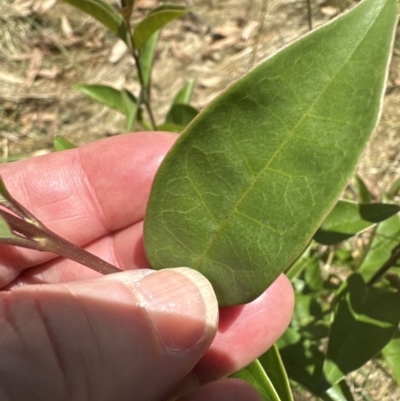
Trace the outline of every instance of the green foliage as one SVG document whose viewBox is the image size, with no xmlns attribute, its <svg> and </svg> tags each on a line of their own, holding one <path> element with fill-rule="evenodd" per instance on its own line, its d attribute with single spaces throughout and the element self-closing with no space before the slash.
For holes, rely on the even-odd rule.
<svg viewBox="0 0 400 401">
<path fill-rule="evenodd" d="M 61 136 L 56 136 L 53 141 L 53 144 L 56 151 L 59 151 L 66 150 L 75 148 L 78 147 L 63 137 Z"/>
<path fill-rule="evenodd" d="M 134 59 L 141 92 L 135 94 L 103 85 L 78 85 L 77 89 L 92 99 L 125 115 L 127 132 L 137 123 L 147 129 L 163 129 L 183 133 L 160 167 L 153 186 L 145 224 L 145 246 L 152 267 L 159 268 L 185 265 L 200 270 L 212 282 L 220 303 L 227 306 L 255 299 L 283 270 L 292 281 L 297 296 L 292 324 L 276 345 L 235 375 L 252 383 L 265 401 L 293 401 L 288 379 L 325 401 L 353 401 L 353 394 L 343 378 L 380 353 L 400 385 L 400 272 L 400 234 L 399 205 L 371 202 L 372 196 L 362 178 L 357 176 L 358 202 L 337 200 L 349 179 L 379 115 L 397 16 L 396 0 L 364 0 L 350 12 L 292 44 L 267 60 L 226 91 L 200 114 L 190 104 L 195 82 L 190 79 L 173 99 L 162 124 L 156 124 L 151 107 L 151 77 L 159 31 L 166 24 L 188 12 L 186 8 L 167 5 L 155 9 L 133 28 L 130 21 L 134 0 L 121 0 L 121 12 L 101 0 L 63 0 L 95 18 L 126 43 Z M 103 273 L 112 273 L 119 270 L 67 242 L 50 231 L 11 196 L 0 178 L 0 205 L 13 213 L 0 209 L 0 242 L 58 253 Z M 369 243 L 360 250 L 354 248 L 350 238 L 368 230 Z M 58 136 L 53 143 L 57 151 L 76 147 Z M 399 179 L 385 197 L 393 200 L 400 187 Z M 347 269 L 344 275 L 325 268 L 336 264 Z M 310 26 L 311 22 L 311 4 L 308 0 Z"/>
<path fill-rule="evenodd" d="M 233 377 L 242 379 L 247 381 L 252 384 L 261 396 L 264 401 L 281 401 L 271 381 L 263 368 L 258 359 L 249 365 L 232 376 Z"/>
<path fill-rule="evenodd" d="M 145 220 L 145 250 L 153 268 L 189 266 L 200 271 L 211 281 L 221 305 L 241 304 L 253 300 L 283 271 L 293 262 L 304 249 L 344 188 L 371 133 L 377 123 L 385 82 L 396 18 L 396 3 L 392 0 L 366 0 L 346 14 L 285 48 L 252 71 L 212 102 L 186 129 L 162 163 L 155 178 Z"/>
<path fill-rule="evenodd" d="M 120 112 L 126 116 L 126 131 L 130 131 L 135 123 L 138 108 L 137 107 L 137 100 L 134 95 L 125 89 L 121 90 L 118 90 L 112 87 L 104 85 L 75 85 L 75 88 L 84 94 L 96 101 Z"/>
<path fill-rule="evenodd" d="M 366 249 L 365 253 L 359 262 L 357 270 L 367 281 L 371 279 L 375 273 L 385 262 L 391 259 L 393 249 L 400 243 L 400 223 L 399 216 L 396 215 L 378 225 L 377 229 L 372 234 L 369 246 Z"/>
<path fill-rule="evenodd" d="M 379 222 L 383 221 L 396 214 L 400 211 L 400 206 L 393 204 L 376 203 L 372 204 L 359 204 L 348 201 L 340 200 L 329 214 L 316 233 L 315 232 L 314 238 L 318 243 L 326 245 L 332 245 L 347 239 Z"/>
<path fill-rule="evenodd" d="M 153 10 L 132 29 L 130 19 L 134 5 L 134 1 L 121 0 L 121 12 L 101 0 L 64 0 L 68 3 L 92 16 L 102 23 L 113 33 L 120 37 L 127 45 L 134 60 L 138 78 L 141 86 L 141 90 L 137 97 L 125 89 L 118 90 L 109 86 L 96 84 L 83 84 L 75 86 L 79 91 L 94 100 L 126 115 L 125 131 L 131 131 L 137 121 L 144 129 L 170 129 L 179 133 L 186 126 L 197 113 L 197 110 L 187 104 L 185 96 L 190 98 L 193 88 L 193 83 L 189 83 L 182 91 L 178 98 L 173 101 L 165 122 L 157 128 L 151 105 L 151 76 L 159 32 L 165 25 L 174 20 L 185 15 L 189 10 L 184 7 L 165 4 Z M 146 109 L 149 121 L 143 118 L 142 109 Z"/>
<path fill-rule="evenodd" d="M 400 332 L 398 329 L 396 334 L 383 350 L 383 355 L 393 373 L 398 385 L 400 385 Z"/>
<path fill-rule="evenodd" d="M 184 15 L 189 11 L 186 8 L 177 6 L 169 5 L 166 5 L 159 7 L 154 10 L 136 26 L 133 35 L 133 42 L 136 48 L 140 51 L 149 38 L 156 32 L 171 21 Z"/>
<path fill-rule="evenodd" d="M 118 33 L 121 29 L 123 23 L 123 19 L 121 15 L 114 8 L 114 7 L 104 1 L 100 0 L 62 0 L 65 2 L 73 6 L 90 15 L 96 19 L 109 29 L 112 33 Z"/>
<path fill-rule="evenodd" d="M 360 274 L 353 274 L 347 280 L 344 287 L 337 296 L 332 325 L 330 331 L 328 348 L 325 362 L 323 368 L 323 376 L 319 388 L 323 391 L 340 381 L 346 374 L 359 368 L 379 353 L 389 342 L 395 333 L 400 322 L 400 297 L 395 293 L 382 289 L 367 286 Z"/>
</svg>

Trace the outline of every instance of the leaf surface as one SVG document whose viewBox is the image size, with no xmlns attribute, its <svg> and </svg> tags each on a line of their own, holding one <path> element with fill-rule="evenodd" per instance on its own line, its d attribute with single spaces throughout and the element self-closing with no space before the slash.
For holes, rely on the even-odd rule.
<svg viewBox="0 0 400 401">
<path fill-rule="evenodd" d="M 122 25 L 123 21 L 122 16 L 109 4 L 104 1 L 100 0 L 62 0 L 65 2 L 90 15 L 96 19 L 109 29 L 112 33 L 118 33 L 122 29 Z M 124 39 L 123 34 L 120 38 Z"/>
<path fill-rule="evenodd" d="M 347 239 L 379 222 L 384 221 L 400 211 L 400 206 L 394 204 L 376 203 L 359 204 L 348 201 L 340 200 L 331 211 L 321 226 L 315 234 L 314 239 L 321 244 L 328 245 L 332 245 Z"/>
<path fill-rule="evenodd" d="M 356 183 L 361 203 L 370 203 L 371 199 L 371 195 L 369 190 L 367 186 L 363 180 L 359 175 L 356 175 L 355 180 L 356 178 Z"/>
<path fill-rule="evenodd" d="M 156 46 L 159 36 L 159 32 L 157 31 L 148 39 L 143 47 L 140 52 L 139 61 L 141 68 L 144 84 L 146 88 L 149 88 L 151 80 L 151 75 L 152 69 L 155 53 Z"/>
<path fill-rule="evenodd" d="M 257 390 L 263 401 L 285 401 L 281 400 L 269 378 L 265 372 L 261 364 L 258 360 L 256 360 L 246 367 L 235 373 L 232 377 L 239 378 L 248 382 Z"/>
<path fill-rule="evenodd" d="M 177 94 L 173 100 L 173 104 L 189 104 L 191 100 L 196 82 L 195 79 L 192 78 L 188 80 L 188 81 Z"/>
<path fill-rule="evenodd" d="M 75 148 L 78 147 L 62 136 L 56 136 L 53 141 L 53 145 L 56 151 L 61 151 Z"/>
<path fill-rule="evenodd" d="M 328 388 L 339 381 L 348 373 L 360 367 L 380 352 L 391 339 L 397 330 L 400 320 L 400 299 L 397 294 L 380 288 L 368 287 L 364 282 L 361 275 L 355 273 L 347 279 L 347 285 L 340 294 L 335 312 L 328 344 L 327 358 L 323 370 L 324 375 L 321 384 L 322 389 Z"/>
<path fill-rule="evenodd" d="M 179 266 L 187 266 L 198 270 L 210 280 L 221 305 L 243 304 L 252 300 L 265 290 L 299 255 L 330 210 L 348 181 L 379 116 L 397 13 L 396 0 L 365 0 L 348 13 L 320 29 L 316 30 L 269 58 L 222 94 L 188 126 L 164 160 L 155 178 L 145 219 L 145 247 L 151 266 L 156 269 Z"/>
<path fill-rule="evenodd" d="M 169 5 L 165 5 L 156 9 L 152 12 L 145 18 L 139 22 L 139 24 L 135 27 L 133 37 L 133 41 L 137 49 L 141 50 L 144 45 L 149 38 L 156 32 L 171 21 L 184 15 L 188 12 L 188 9 L 179 6 Z"/>
<path fill-rule="evenodd" d="M 400 220 L 398 215 L 395 215 L 379 224 L 376 229 L 369 245 L 366 249 L 362 259 L 359 264 L 358 271 L 366 281 L 370 280 L 381 266 L 392 256 L 392 250 L 400 243 Z"/>
<path fill-rule="evenodd" d="M 125 106 L 122 95 L 121 96 L 121 91 L 114 88 L 110 86 L 97 84 L 90 84 L 86 85 L 82 84 L 80 85 L 75 85 L 74 88 L 94 100 L 102 104 L 121 112 L 121 113 L 125 114 Z"/>
<path fill-rule="evenodd" d="M 277 393 L 281 401 L 293 401 L 292 393 L 290 387 L 289 380 L 282 360 L 279 353 L 278 348 L 275 343 L 272 347 L 259 358 L 259 361 L 266 374 L 269 378 Z"/>
<path fill-rule="evenodd" d="M 392 371 L 395 379 L 400 386 L 400 331 L 398 330 L 396 334 L 383 350 L 383 355 L 385 359 Z"/>
<path fill-rule="evenodd" d="M 173 104 L 166 117 L 166 123 L 184 126 L 188 125 L 196 116 L 198 112 L 195 108 L 189 105 L 185 104 Z"/>
</svg>

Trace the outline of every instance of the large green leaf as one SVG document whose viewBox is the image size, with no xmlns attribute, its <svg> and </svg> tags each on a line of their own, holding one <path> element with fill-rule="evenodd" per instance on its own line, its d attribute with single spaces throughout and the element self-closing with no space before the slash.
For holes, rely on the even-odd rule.
<svg viewBox="0 0 400 401">
<path fill-rule="evenodd" d="M 137 49 L 141 50 L 144 45 L 149 38 L 156 32 L 164 26 L 173 20 L 182 16 L 186 14 L 189 10 L 183 7 L 171 5 L 165 5 L 156 9 L 152 12 L 145 18 L 139 22 L 139 24 L 135 27 L 133 37 L 133 41 Z"/>
<path fill-rule="evenodd" d="M 348 373 L 360 367 L 380 352 L 391 339 L 397 330 L 400 320 L 400 299 L 398 294 L 382 289 L 366 286 L 360 274 L 353 274 L 348 278 L 346 287 L 340 293 L 335 312 L 330 334 L 327 355 L 323 370 L 324 374 L 320 386 L 321 392 L 341 380 Z"/>
<path fill-rule="evenodd" d="M 211 281 L 221 305 L 241 304 L 253 300 L 299 255 L 336 201 L 347 182 L 378 119 L 397 14 L 396 0 L 365 0 L 344 16 L 304 37 L 265 61 L 217 98 L 186 129 L 160 166 L 153 185 L 145 222 L 145 243 L 147 255 L 152 267 L 157 269 L 174 266 L 187 266 L 199 270 Z"/>
<path fill-rule="evenodd" d="M 340 200 L 335 206 L 313 237 L 318 242 L 327 245 L 332 245 L 347 239 L 379 222 L 384 221 L 400 211 L 400 206 L 392 204 L 378 203 L 359 204 L 348 201 Z"/>
<path fill-rule="evenodd" d="M 100 0 L 62 0 L 65 2 L 81 10 L 90 15 L 96 19 L 109 29 L 112 33 L 120 33 L 121 29 L 123 29 L 123 19 L 121 15 L 109 4 L 104 1 Z M 125 39 L 123 34 L 121 39 Z"/>
<path fill-rule="evenodd" d="M 232 377 L 239 378 L 248 382 L 252 384 L 255 389 L 257 390 L 263 401 L 282 401 L 279 396 L 269 378 L 265 372 L 261 364 L 258 360 L 256 360 L 246 367 L 235 373 Z"/>
</svg>

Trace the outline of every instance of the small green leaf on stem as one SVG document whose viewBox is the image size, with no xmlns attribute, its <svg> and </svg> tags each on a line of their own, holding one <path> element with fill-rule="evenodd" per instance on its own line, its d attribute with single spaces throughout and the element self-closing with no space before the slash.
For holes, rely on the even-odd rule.
<svg viewBox="0 0 400 401">
<path fill-rule="evenodd" d="M 143 83 L 146 89 L 148 89 L 150 85 L 151 79 L 151 75 L 154 58 L 157 41 L 159 36 L 159 32 L 155 32 L 146 42 L 140 52 L 139 59 L 140 68 L 143 79 Z"/>
<path fill-rule="evenodd" d="M 156 32 L 173 20 L 178 18 L 186 14 L 189 10 L 183 7 L 170 5 L 165 5 L 154 10 L 135 27 L 133 37 L 133 42 L 137 50 L 141 50 L 149 38 Z"/>
<path fill-rule="evenodd" d="M 238 378 L 246 381 L 253 385 L 253 387 L 257 390 L 263 401 L 284 401 L 283 399 L 281 400 L 272 383 L 268 376 L 265 372 L 259 360 L 256 360 L 244 368 L 232 375 L 233 378 Z"/>
<path fill-rule="evenodd" d="M 56 136 L 53 141 L 53 145 L 56 151 L 60 151 L 67 150 L 75 148 L 77 148 L 77 146 L 62 136 Z"/>
<path fill-rule="evenodd" d="M 269 378 L 277 393 L 281 401 L 293 401 L 293 399 L 289 381 L 283 362 L 280 355 L 279 350 L 275 343 L 272 347 L 259 358 L 259 362 Z"/>
<path fill-rule="evenodd" d="M 356 182 L 359 194 L 360 199 L 360 203 L 370 203 L 371 199 L 371 195 L 368 188 L 365 183 L 359 175 L 356 175 Z"/>
<path fill-rule="evenodd" d="M 104 1 L 100 0 L 62 0 L 65 2 L 83 11 L 87 14 L 90 15 L 96 19 L 109 29 L 112 32 L 116 34 L 121 30 L 121 25 L 123 24 L 123 20 L 120 14 L 109 4 Z"/>
<path fill-rule="evenodd" d="M 173 104 L 189 104 L 191 100 L 196 82 L 195 79 L 192 78 L 188 80 L 188 81 L 177 94 L 173 100 Z"/>
<path fill-rule="evenodd" d="M 104 85 L 95 84 L 91 85 L 85 85 L 75 85 L 74 88 L 94 100 L 109 107 L 121 112 L 121 113 L 125 114 L 126 112 L 125 104 L 121 95 L 121 91 L 114 88 L 110 86 Z"/>
<path fill-rule="evenodd" d="M 135 123 L 137 116 L 138 108 L 137 101 L 135 97 L 132 93 L 125 89 L 121 91 L 121 96 L 126 117 L 126 132 L 129 132 L 133 127 Z"/>
<path fill-rule="evenodd" d="M 318 243 L 326 245 L 333 245 L 349 238 L 376 224 L 389 218 L 400 211 L 400 206 L 393 204 L 376 203 L 358 204 L 350 201 L 340 200 L 326 218 L 314 236 L 314 238 Z"/>
<path fill-rule="evenodd" d="M 198 112 L 195 108 L 189 105 L 185 104 L 173 104 L 166 117 L 165 123 L 180 125 L 185 127 L 197 116 Z"/>
<path fill-rule="evenodd" d="M 400 239 L 400 220 L 398 215 L 395 215 L 384 221 L 378 225 L 372 236 L 369 244 L 366 248 L 358 266 L 358 272 L 363 276 L 364 280 L 369 281 L 392 257 L 393 249 L 398 246 Z"/>
<path fill-rule="evenodd" d="M 393 373 L 393 375 L 399 386 L 400 386 L 400 330 L 397 330 L 396 334 L 383 350 L 383 355 L 385 359 Z"/>
<path fill-rule="evenodd" d="M 400 178 L 398 178 L 392 185 L 387 195 L 389 199 L 393 199 L 395 196 L 399 194 L 400 190 Z"/>
<path fill-rule="evenodd" d="M 375 288 L 367 286 L 359 274 L 353 274 L 348 279 L 345 287 L 339 295 L 329 338 L 327 357 L 324 366 L 320 386 L 321 393 L 325 391 L 344 377 L 348 373 L 359 368 L 381 351 L 389 342 L 397 330 L 400 322 L 400 299 L 398 295 L 385 289 Z"/>
</svg>

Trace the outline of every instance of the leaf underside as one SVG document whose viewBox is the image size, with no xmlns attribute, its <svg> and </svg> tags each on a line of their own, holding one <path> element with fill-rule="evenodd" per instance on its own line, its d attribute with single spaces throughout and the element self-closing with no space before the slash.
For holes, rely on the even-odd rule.
<svg viewBox="0 0 400 401">
<path fill-rule="evenodd" d="M 159 168 L 152 189 L 145 222 L 145 244 L 147 256 L 153 268 L 187 266 L 198 270 L 210 280 L 221 305 L 244 304 L 259 296 L 301 252 L 336 201 L 349 179 L 365 145 L 378 120 L 397 13 L 396 0 L 365 0 L 348 13 L 292 44 L 264 62 L 222 94 L 188 126 Z"/>
</svg>

